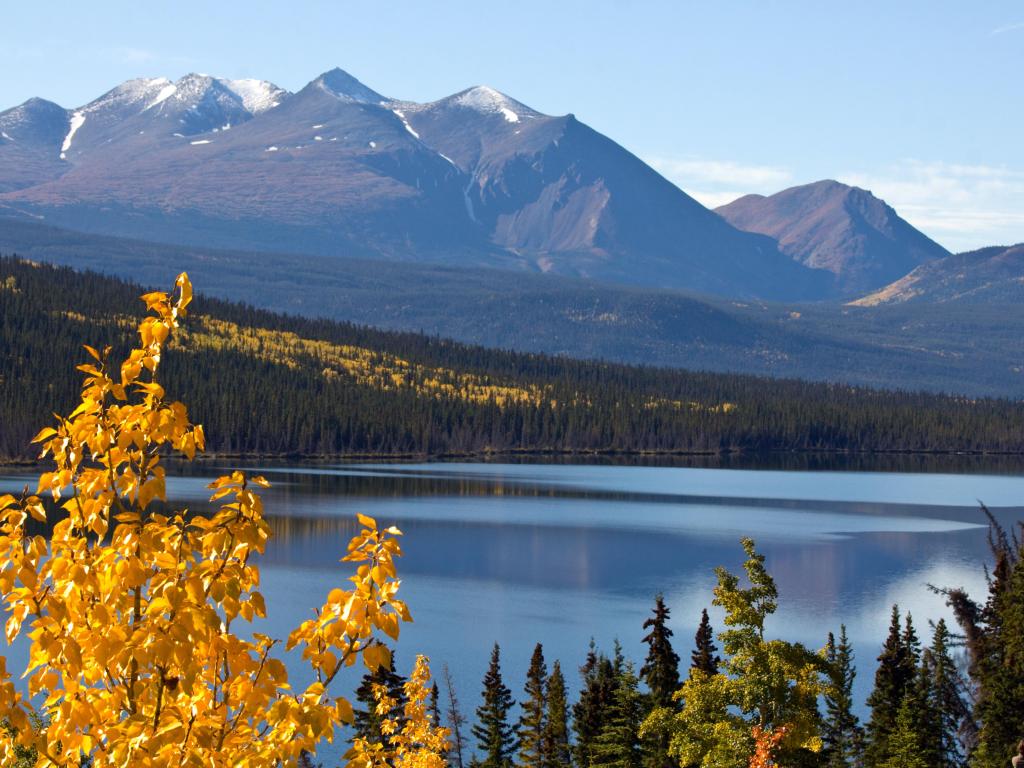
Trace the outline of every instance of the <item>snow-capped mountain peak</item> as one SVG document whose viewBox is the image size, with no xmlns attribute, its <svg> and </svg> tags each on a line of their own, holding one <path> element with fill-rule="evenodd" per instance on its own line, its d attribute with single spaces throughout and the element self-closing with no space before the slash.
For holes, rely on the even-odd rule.
<svg viewBox="0 0 1024 768">
<path fill-rule="evenodd" d="M 350 101 L 377 104 L 388 101 L 385 97 L 369 88 L 348 73 L 338 67 L 321 75 L 313 81 L 312 85 L 340 99 Z"/>
<path fill-rule="evenodd" d="M 170 80 L 164 77 L 157 78 L 138 78 L 129 80 L 122 83 L 96 99 L 82 107 L 78 111 L 88 113 L 109 110 L 130 110 L 137 107 L 136 111 L 140 111 L 153 102 L 171 84 Z"/>
<path fill-rule="evenodd" d="M 460 106 L 471 109 L 481 113 L 501 115 L 508 123 L 518 123 L 523 112 L 533 112 L 523 105 L 489 86 L 484 85 L 471 88 L 455 96 L 454 102 Z"/>
</svg>

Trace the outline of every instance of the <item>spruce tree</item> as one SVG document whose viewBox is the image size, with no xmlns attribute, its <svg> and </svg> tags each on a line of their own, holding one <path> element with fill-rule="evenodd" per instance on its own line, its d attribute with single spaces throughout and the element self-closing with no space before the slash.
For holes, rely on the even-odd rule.
<svg viewBox="0 0 1024 768">
<path fill-rule="evenodd" d="M 429 711 L 432 722 L 435 727 L 442 727 L 443 723 L 440 710 L 439 701 L 439 685 L 435 682 L 431 685 L 429 701 Z M 445 749 L 441 755 L 447 764 L 450 754 L 450 741 L 448 741 L 449 748 Z"/>
<path fill-rule="evenodd" d="M 961 768 L 965 763 L 965 752 L 960 741 L 960 734 L 964 721 L 969 715 L 969 708 L 964 695 L 965 686 L 955 662 L 950 654 L 951 636 L 944 620 L 940 619 L 935 626 L 932 644 L 928 651 L 931 662 L 931 686 L 932 706 L 935 716 L 936 765 L 942 768 Z"/>
<path fill-rule="evenodd" d="M 921 754 L 929 766 L 938 764 L 939 758 L 939 715 L 934 705 L 935 699 L 933 690 L 934 672 L 934 662 L 930 650 L 925 650 L 920 657 L 920 664 L 904 698 L 904 705 L 908 707 L 912 713 L 911 725 L 916 731 L 921 748 Z"/>
<path fill-rule="evenodd" d="M 640 671 L 640 677 L 648 687 L 650 698 L 650 708 L 661 707 L 674 707 L 673 694 L 680 688 L 679 659 L 670 642 L 674 632 L 667 626 L 670 612 L 664 601 L 663 595 L 657 594 L 652 616 L 645 620 L 643 628 L 649 632 L 643 637 L 643 641 L 648 647 L 647 657 Z"/>
<path fill-rule="evenodd" d="M 518 765 L 522 768 L 542 768 L 544 757 L 544 743 L 547 708 L 547 674 L 542 645 L 538 642 L 533 652 L 527 674 L 524 700 L 521 705 L 522 711 L 518 726 L 519 750 L 519 760 Z"/>
<path fill-rule="evenodd" d="M 445 664 L 442 672 L 447 691 L 447 708 L 446 712 L 448 725 L 450 733 L 449 763 L 455 768 L 465 768 L 464 757 L 464 745 L 463 728 L 466 723 L 466 719 L 462 713 L 448 666 Z"/>
<path fill-rule="evenodd" d="M 887 755 L 883 761 L 876 763 L 868 762 L 868 766 L 877 766 L 877 768 L 932 768 L 926 756 L 926 746 L 922 741 L 916 722 L 916 714 L 913 709 L 912 697 L 908 697 L 900 705 L 890 733 L 886 740 Z"/>
<path fill-rule="evenodd" d="M 479 764 L 481 768 L 511 768 L 517 746 L 516 727 L 509 723 L 509 712 L 515 703 L 510 690 L 504 685 L 500 668 L 500 646 L 495 642 L 492 652 L 488 670 L 483 680 L 482 703 L 476 710 L 477 722 L 472 729 L 483 757 Z"/>
<path fill-rule="evenodd" d="M 391 744 L 389 735 L 383 732 L 382 723 L 385 718 L 390 718 L 401 724 L 404 720 L 404 709 L 405 701 L 404 686 L 407 679 L 394 671 L 395 661 L 393 653 L 390 668 L 382 665 L 374 672 L 364 674 L 360 685 L 356 690 L 356 700 L 361 706 L 354 707 L 354 734 L 372 743 L 380 743 L 389 749 Z M 388 713 L 382 714 L 377 712 L 377 703 L 372 690 L 375 685 L 381 685 L 386 689 L 388 697 L 394 700 L 395 704 Z"/>
<path fill-rule="evenodd" d="M 721 660 L 717 653 L 717 649 L 714 643 L 714 635 L 706 607 L 702 612 L 701 621 L 695 636 L 695 648 L 691 656 L 691 670 L 696 669 L 704 672 L 709 675 L 717 674 Z"/>
<path fill-rule="evenodd" d="M 902 643 L 904 650 L 904 663 L 906 666 L 908 679 L 913 677 L 921 661 L 921 643 L 914 627 L 911 613 L 906 613 L 904 629 L 902 637 Z"/>
<path fill-rule="evenodd" d="M 968 655 L 968 668 L 973 688 L 974 706 L 962 729 L 972 768 L 1004 768 L 1009 755 L 1013 755 L 1024 730 L 1024 610 L 1024 562 L 1021 557 L 1023 544 L 1014 536 L 1010 536 L 987 509 L 982 507 L 989 520 L 989 544 L 994 561 L 990 570 L 986 568 L 988 594 L 984 603 L 978 603 L 961 588 L 940 590 L 946 597 L 962 630 Z"/>
<path fill-rule="evenodd" d="M 828 768 L 844 768 L 859 764 L 863 735 L 857 716 L 853 713 L 853 685 L 856 673 L 853 661 L 853 650 L 848 640 L 845 625 L 841 625 L 838 645 L 830 632 L 826 648 L 826 657 L 830 668 L 831 685 L 824 698 L 826 713 L 823 735 L 824 748 L 823 753 Z"/>
<path fill-rule="evenodd" d="M 558 660 L 553 663 L 548 681 L 547 696 L 547 707 L 544 737 L 544 755 L 543 764 L 544 768 L 569 768 L 571 764 L 571 753 L 569 741 L 568 710 L 565 682 Z"/>
<path fill-rule="evenodd" d="M 623 661 L 617 671 L 614 690 L 601 728 L 593 744 L 590 768 L 641 768 L 642 758 L 639 735 L 639 729 L 643 719 L 643 703 L 632 662 Z"/>
<path fill-rule="evenodd" d="M 893 605 L 889 633 L 878 659 L 874 687 L 867 701 L 871 713 L 867 728 L 866 764 L 870 766 L 881 766 L 891 755 L 889 739 L 896 727 L 896 721 L 908 687 L 913 678 L 913 668 L 908 662 L 909 655 L 904 644 L 904 634 L 901 629 L 899 606 Z"/>
<path fill-rule="evenodd" d="M 604 724 L 615 688 L 615 674 L 613 664 L 604 654 L 598 654 L 592 641 L 584 664 L 580 669 L 582 681 L 579 699 L 573 706 L 572 726 L 576 737 L 574 748 L 574 762 L 578 768 L 590 767 L 594 743 Z"/>
</svg>

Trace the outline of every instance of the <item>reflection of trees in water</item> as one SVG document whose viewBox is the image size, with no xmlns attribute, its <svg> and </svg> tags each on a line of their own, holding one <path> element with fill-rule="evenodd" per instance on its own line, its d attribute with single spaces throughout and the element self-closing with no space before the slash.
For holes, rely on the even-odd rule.
<svg viewBox="0 0 1024 768">
<path fill-rule="evenodd" d="M 913 473 L 992 474 L 1024 474 L 1024 455 L 996 454 L 977 455 L 940 453 L 845 453 L 839 452 L 780 451 L 776 452 L 745 452 L 686 455 L 652 454 L 495 454 L 489 457 L 452 458 L 453 463 L 469 461 L 483 465 L 578 465 L 803 471 L 898 472 Z M 228 460 L 211 459 L 181 466 L 181 474 L 202 476 L 217 474 L 212 467 L 253 466 L 269 473 L 276 468 L 308 468 L 339 469 L 342 465 L 337 462 L 296 462 L 239 458 Z M 371 463 L 377 471 L 385 459 L 343 463 L 346 469 L 358 470 Z M 400 475 L 405 462 L 396 461 L 387 463 L 388 470 Z M 438 468 L 443 470 L 446 461 L 437 461 Z M 428 459 L 410 459 L 418 464 Z"/>
</svg>

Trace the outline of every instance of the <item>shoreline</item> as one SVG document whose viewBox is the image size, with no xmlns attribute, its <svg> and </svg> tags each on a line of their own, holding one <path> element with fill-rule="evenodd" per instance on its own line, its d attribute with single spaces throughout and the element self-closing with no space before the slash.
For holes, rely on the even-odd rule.
<svg viewBox="0 0 1024 768">
<path fill-rule="evenodd" d="M 745 458 L 795 456 L 820 457 L 882 458 L 903 457 L 1024 458 L 1024 449 L 1018 451 L 934 449 L 890 449 L 874 450 L 852 449 L 776 449 L 753 451 L 742 449 L 708 450 L 640 450 L 618 449 L 507 449 L 501 450 L 426 452 L 351 452 L 334 454 L 274 453 L 217 453 L 197 454 L 194 460 L 188 463 L 199 464 L 230 460 L 306 462 L 319 463 L 386 461 L 448 461 L 457 459 L 490 460 L 505 458 L 644 458 L 679 458 L 694 457 Z M 36 459 L 20 458 L 0 458 L 0 467 L 37 467 L 47 462 Z"/>
</svg>

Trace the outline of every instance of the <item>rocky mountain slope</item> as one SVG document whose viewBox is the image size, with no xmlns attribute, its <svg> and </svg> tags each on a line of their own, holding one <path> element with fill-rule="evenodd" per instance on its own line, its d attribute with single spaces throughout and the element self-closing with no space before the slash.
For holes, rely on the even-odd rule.
<svg viewBox="0 0 1024 768">
<path fill-rule="evenodd" d="M 996 246 L 953 255 L 922 265 L 900 279 L 881 289 L 850 303 L 859 306 L 875 306 L 887 304 L 918 303 L 955 303 L 992 305 L 1004 303 L 1019 303 L 1024 301 L 1024 243 L 1011 246 Z"/>
<path fill-rule="evenodd" d="M 614 283 L 676 288 L 740 297 L 813 299 L 832 293 L 830 276 L 792 261 L 769 237 L 739 231 L 702 206 L 619 145 L 570 116 L 546 116 L 490 88 L 476 87 L 426 105 L 383 97 L 343 71 L 333 69 L 292 95 L 262 81 L 234 81 L 193 74 L 172 83 L 166 79 L 132 80 L 77 109 L 27 104 L 0 114 L 0 124 L 11 138 L 0 143 L 0 215 L 30 218 L 95 233 L 142 237 L 172 243 L 420 261 L 463 267 L 486 266 L 583 277 Z"/>
<path fill-rule="evenodd" d="M 767 235 L 776 239 L 782 251 L 804 265 L 831 273 L 838 295 L 855 296 L 902 277 L 918 266 L 948 256 L 947 251 L 904 220 L 890 206 L 867 191 L 829 180 L 825 180 L 784 190 L 771 196 L 748 195 L 715 210 L 738 229 Z"/>
</svg>

